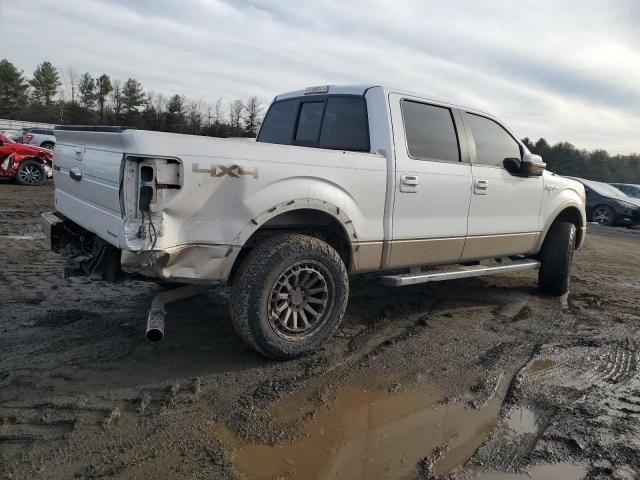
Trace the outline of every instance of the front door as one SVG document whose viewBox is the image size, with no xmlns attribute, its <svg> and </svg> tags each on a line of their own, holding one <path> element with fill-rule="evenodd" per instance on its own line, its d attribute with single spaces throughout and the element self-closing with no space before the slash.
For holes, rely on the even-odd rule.
<svg viewBox="0 0 640 480">
<path fill-rule="evenodd" d="M 396 158 L 395 197 L 393 213 L 392 237 L 387 266 L 396 267 L 456 262 L 461 258 L 467 231 L 467 218 L 471 193 L 471 168 L 465 141 L 459 142 L 463 127 L 457 112 L 446 106 L 411 97 L 393 93 L 389 95 Z"/>
<path fill-rule="evenodd" d="M 462 258 L 467 260 L 528 253 L 533 247 L 541 228 L 539 217 L 543 193 L 543 177 L 521 177 L 510 174 L 503 166 L 504 158 L 515 158 L 522 159 L 522 147 L 506 129 L 493 119 L 469 112 L 461 112 L 466 127 L 472 165 L 471 169 L 473 180 L 467 239 Z"/>
</svg>

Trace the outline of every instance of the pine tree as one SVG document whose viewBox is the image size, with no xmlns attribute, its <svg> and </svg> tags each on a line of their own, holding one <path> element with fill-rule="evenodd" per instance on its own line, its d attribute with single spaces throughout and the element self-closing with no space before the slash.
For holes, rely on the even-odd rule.
<svg viewBox="0 0 640 480">
<path fill-rule="evenodd" d="M 61 83 L 57 69 L 48 61 L 44 61 L 34 69 L 33 79 L 29 82 L 33 89 L 33 97 L 36 102 L 47 107 L 51 105 Z"/>
<path fill-rule="evenodd" d="M 104 117 L 104 110 L 107 98 L 113 89 L 110 78 L 106 74 L 102 74 L 96 81 L 97 86 L 96 97 L 99 109 L 99 119 L 102 124 Z"/>
<path fill-rule="evenodd" d="M 185 110 L 184 101 L 183 97 L 177 94 L 170 98 L 167 104 L 166 125 L 168 131 L 173 132 L 179 132 L 183 131 Z"/>
<path fill-rule="evenodd" d="M 255 136 L 257 132 L 260 125 L 260 117 L 262 113 L 262 107 L 259 102 L 257 97 L 253 96 L 245 104 L 244 112 L 245 112 L 244 118 L 245 128 L 246 133 L 251 136 Z"/>
<path fill-rule="evenodd" d="M 137 124 L 139 114 L 139 110 L 145 103 L 145 95 L 141 83 L 135 79 L 131 78 L 125 81 L 122 87 L 122 103 L 125 116 L 128 125 L 132 126 Z"/>
<path fill-rule="evenodd" d="M 96 94 L 96 84 L 94 80 L 89 73 L 84 73 L 81 78 L 79 83 L 80 101 L 81 106 L 88 110 L 94 109 L 97 95 Z"/>
<path fill-rule="evenodd" d="M 0 62 L 0 118 L 14 118 L 26 105 L 28 84 L 23 76 L 23 72 L 18 70 L 12 63 L 3 58 Z"/>
</svg>

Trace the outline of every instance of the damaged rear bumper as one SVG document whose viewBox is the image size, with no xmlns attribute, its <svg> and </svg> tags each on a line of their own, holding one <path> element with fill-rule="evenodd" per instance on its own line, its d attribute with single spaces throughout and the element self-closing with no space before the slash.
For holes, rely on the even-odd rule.
<svg viewBox="0 0 640 480">
<path fill-rule="evenodd" d="M 223 284 L 227 282 L 235 260 L 241 249 L 239 246 L 221 245 L 181 245 L 158 250 L 134 252 L 117 248 L 99 237 L 56 212 L 46 212 L 41 215 L 41 226 L 50 243 L 51 250 L 65 257 L 65 276 L 89 276 L 93 279 L 112 281 L 143 277 L 147 279 L 191 283 Z"/>
<path fill-rule="evenodd" d="M 127 273 L 143 275 L 147 277 L 191 283 L 225 283 L 229 277 L 233 264 L 241 248 L 237 246 L 221 245 L 181 245 L 160 250 L 138 252 L 122 251 L 121 261 L 122 269 Z"/>
</svg>

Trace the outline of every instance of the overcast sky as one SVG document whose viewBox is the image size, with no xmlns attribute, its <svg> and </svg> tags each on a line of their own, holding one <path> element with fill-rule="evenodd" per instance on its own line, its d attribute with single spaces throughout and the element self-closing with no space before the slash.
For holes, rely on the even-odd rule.
<svg viewBox="0 0 640 480">
<path fill-rule="evenodd" d="M 104 73 L 123 80 L 131 76 L 141 81 L 145 89 L 168 94 L 178 93 L 214 102 L 220 96 L 227 101 L 257 95 L 265 105 L 278 93 L 311 85 L 359 83 L 383 84 L 490 111 L 508 123 L 520 137 L 544 137 L 551 142 L 568 140 L 580 148 L 604 148 L 613 153 L 640 152 L 640 0 L 425 1 L 331 0 L 326 1 L 260 0 L 239 1 L 223 0 L 0 0 L 0 57 L 7 57 L 29 76 L 36 65 L 46 58 L 59 68 L 71 67 L 97 75 Z"/>
</svg>

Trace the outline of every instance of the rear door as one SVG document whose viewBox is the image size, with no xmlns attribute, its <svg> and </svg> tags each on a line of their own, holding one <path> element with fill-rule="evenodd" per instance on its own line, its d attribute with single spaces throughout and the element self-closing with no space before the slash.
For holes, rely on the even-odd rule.
<svg viewBox="0 0 640 480">
<path fill-rule="evenodd" d="M 455 262 L 461 258 L 467 229 L 467 218 L 471 193 L 471 170 L 466 143 L 461 135 L 463 127 L 457 112 L 447 106 L 422 100 L 414 97 L 391 93 L 389 97 L 396 157 L 396 187 L 393 215 L 392 238 L 387 264 L 392 267 Z"/>
<path fill-rule="evenodd" d="M 465 124 L 472 166 L 473 185 L 470 206 L 467 238 L 462 259 L 467 260 L 527 253 L 531 250 L 541 229 L 539 217 L 543 193 L 543 177 L 521 177 L 510 174 L 503 166 L 504 158 L 517 158 L 522 160 L 523 149 L 510 132 L 494 119 L 464 110 L 461 114 Z"/>
</svg>

